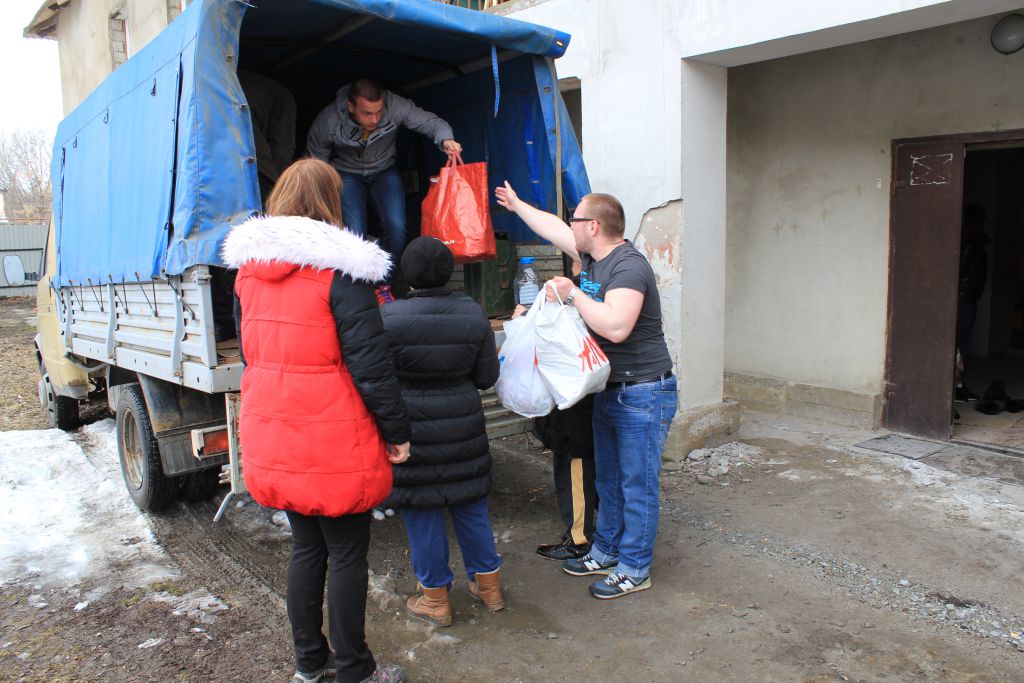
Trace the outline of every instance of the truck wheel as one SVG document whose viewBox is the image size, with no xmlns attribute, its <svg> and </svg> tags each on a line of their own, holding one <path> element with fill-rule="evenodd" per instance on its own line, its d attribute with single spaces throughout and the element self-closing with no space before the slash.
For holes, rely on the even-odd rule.
<svg viewBox="0 0 1024 683">
<path fill-rule="evenodd" d="M 125 385 L 116 415 L 116 432 L 119 456 L 123 478 L 133 501 L 142 511 L 158 511 L 170 505 L 175 499 L 179 482 L 164 475 L 158 445 L 153 433 L 141 387 L 137 385 Z"/>
<path fill-rule="evenodd" d="M 211 499 L 218 491 L 220 484 L 220 467 L 200 471 L 192 472 L 184 476 L 179 495 L 182 500 L 188 502 L 199 502 Z"/>
<path fill-rule="evenodd" d="M 42 376 L 39 385 L 40 402 L 45 410 L 48 424 L 52 427 L 67 431 L 76 428 L 79 422 L 78 400 L 72 398 L 59 395 L 55 392 L 48 374 L 41 365 Z"/>
</svg>

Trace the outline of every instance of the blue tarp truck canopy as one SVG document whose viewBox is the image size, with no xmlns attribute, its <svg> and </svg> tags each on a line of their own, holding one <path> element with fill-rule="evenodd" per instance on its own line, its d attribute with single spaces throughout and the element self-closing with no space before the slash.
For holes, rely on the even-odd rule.
<svg viewBox="0 0 1024 683">
<path fill-rule="evenodd" d="M 571 207 L 590 190 L 580 151 L 557 86 L 553 60 L 564 53 L 571 37 L 553 29 L 427 0 L 263 0 L 254 6 L 235 0 L 196 0 L 172 24 L 112 74 L 59 125 L 54 147 L 52 172 L 58 265 L 56 286 L 143 281 L 181 273 L 195 264 L 220 265 L 219 246 L 230 227 L 261 209 L 252 125 L 235 69 L 242 68 L 267 75 L 290 87 L 298 104 L 297 154 L 302 152 L 307 127 L 340 86 L 359 77 L 374 78 L 451 122 L 467 161 L 487 160 L 493 185 L 507 178 L 531 203 L 555 212 L 560 197 Z M 444 162 L 439 150 L 410 137 L 399 142 L 399 165 L 407 177 L 407 190 L 423 197 L 426 177 Z M 495 227 L 519 242 L 538 241 L 517 218 L 492 204 Z M 418 202 L 410 195 L 410 227 L 418 221 Z"/>
</svg>

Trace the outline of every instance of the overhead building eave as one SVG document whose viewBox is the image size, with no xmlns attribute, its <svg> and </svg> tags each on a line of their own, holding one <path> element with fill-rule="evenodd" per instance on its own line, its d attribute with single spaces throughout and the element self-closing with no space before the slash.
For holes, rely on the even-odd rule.
<svg viewBox="0 0 1024 683">
<path fill-rule="evenodd" d="M 36 38 L 55 39 L 59 12 L 72 2 L 72 0 L 44 0 L 31 21 L 24 29 L 23 34 L 25 38 Z"/>
</svg>

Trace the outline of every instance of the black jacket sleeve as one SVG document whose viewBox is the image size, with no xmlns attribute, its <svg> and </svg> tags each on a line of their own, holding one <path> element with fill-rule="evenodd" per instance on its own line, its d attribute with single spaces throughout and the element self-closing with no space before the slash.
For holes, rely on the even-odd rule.
<svg viewBox="0 0 1024 683">
<path fill-rule="evenodd" d="M 244 353 L 242 347 L 242 336 L 241 332 L 242 312 L 241 303 L 239 298 L 237 292 L 233 292 L 233 315 L 237 341 L 239 346 L 239 352 L 242 365 L 245 366 L 246 364 Z"/>
<path fill-rule="evenodd" d="M 490 324 L 486 323 L 489 329 L 488 333 L 481 345 L 474 363 L 470 378 L 474 385 L 481 390 L 489 388 L 495 384 L 498 378 L 500 366 L 497 354 L 495 336 Z"/>
<path fill-rule="evenodd" d="M 366 406 L 375 417 L 385 441 L 394 445 L 410 441 L 410 428 L 406 407 L 402 398 L 400 386 L 395 374 L 388 344 L 375 295 L 368 285 L 354 282 L 349 276 L 335 272 L 330 288 L 329 302 L 336 324 L 344 361 Z"/>
</svg>

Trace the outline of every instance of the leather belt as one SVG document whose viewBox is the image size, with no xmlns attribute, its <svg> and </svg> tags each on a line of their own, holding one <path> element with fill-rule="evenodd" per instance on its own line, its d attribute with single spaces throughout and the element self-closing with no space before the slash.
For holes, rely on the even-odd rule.
<svg viewBox="0 0 1024 683">
<path fill-rule="evenodd" d="M 671 370 L 660 375 L 638 379 L 632 379 L 623 381 L 609 382 L 612 387 L 619 386 L 623 387 L 655 382 L 662 381 L 672 377 L 673 375 Z"/>
</svg>

